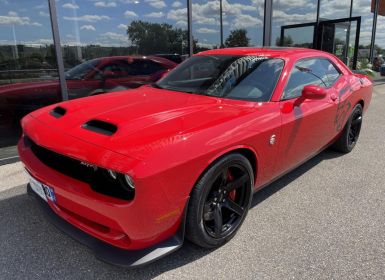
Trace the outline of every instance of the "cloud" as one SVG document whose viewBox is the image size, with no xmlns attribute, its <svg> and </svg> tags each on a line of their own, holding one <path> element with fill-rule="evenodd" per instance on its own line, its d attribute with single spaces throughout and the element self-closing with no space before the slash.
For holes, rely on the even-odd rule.
<svg viewBox="0 0 385 280">
<path fill-rule="evenodd" d="M 124 15 L 126 18 L 131 17 L 138 17 L 138 15 L 133 11 L 128 10 L 126 11 L 125 11 Z"/>
<path fill-rule="evenodd" d="M 263 24 L 262 20 L 257 18 L 250 15 L 244 14 L 240 14 L 242 15 L 237 15 L 237 16 L 232 22 L 232 28 L 246 28 L 258 26 L 262 26 Z"/>
<path fill-rule="evenodd" d="M 71 21 L 78 21 L 91 22 L 95 22 L 105 20 L 110 20 L 110 17 L 105 15 L 84 15 L 82 16 L 74 17 L 70 17 L 64 16 L 63 19 Z"/>
<path fill-rule="evenodd" d="M 47 5 L 41 4 L 39 5 L 37 5 L 32 8 L 36 9 L 47 9 Z"/>
<path fill-rule="evenodd" d="M 80 27 L 81 30 L 96 31 L 96 28 L 92 25 L 84 25 Z"/>
<path fill-rule="evenodd" d="M 167 14 L 167 19 L 172 20 L 176 22 L 175 25 L 183 27 L 186 27 L 187 25 L 187 8 L 183 8 L 181 9 L 171 9 Z"/>
<path fill-rule="evenodd" d="M 187 20 L 182 20 L 178 21 L 174 24 L 177 26 L 183 27 L 187 27 L 188 25 Z"/>
<path fill-rule="evenodd" d="M 117 7 L 117 4 L 114 2 L 99 1 L 94 3 L 95 7 L 101 7 L 106 8 Z"/>
<path fill-rule="evenodd" d="M 182 8 L 184 9 L 179 9 L 173 10 L 175 9 L 170 10 L 167 15 L 167 19 L 177 21 L 186 21 L 187 19 L 187 8 Z"/>
<path fill-rule="evenodd" d="M 316 12 L 304 13 L 287 13 L 283 11 L 279 10 L 273 10 L 273 16 L 274 20 L 273 22 L 280 25 L 285 24 L 285 25 L 290 24 L 295 24 L 301 22 L 307 22 L 312 21 L 313 17 L 315 20 Z"/>
<path fill-rule="evenodd" d="M 274 8 L 279 9 L 286 9 L 301 8 L 316 9 L 316 2 L 312 1 L 304 0 L 274 0 Z M 260 0 L 252 0 L 253 5 L 255 5 L 258 3 L 260 6 Z M 323 1 L 322 5 L 327 0 L 322 0 Z M 334 0 L 332 1 L 336 4 L 337 2 Z"/>
<path fill-rule="evenodd" d="M 117 28 L 126 30 L 127 29 L 127 25 L 125 24 L 119 24 L 117 27 Z"/>
<path fill-rule="evenodd" d="M 123 43 L 127 43 L 128 45 L 128 37 L 125 35 L 112 32 L 105 32 L 107 33 L 100 34 L 100 38 L 105 41 L 109 41 L 109 40 L 122 42 Z"/>
<path fill-rule="evenodd" d="M 220 31 L 216 29 L 204 28 L 200 28 L 195 31 L 198 33 L 217 33 Z"/>
<path fill-rule="evenodd" d="M 32 41 L 30 40 L 28 41 L 18 40 L 18 44 L 20 44 L 28 46 L 38 47 L 44 45 L 49 45 L 53 44 L 53 40 L 48 38 L 49 39 L 42 38 L 37 40 Z M 0 45 L 14 45 L 14 41 L 6 40 L 0 40 Z"/>
<path fill-rule="evenodd" d="M 141 2 L 138 0 L 120 0 L 121 3 L 126 4 L 138 4 Z"/>
<path fill-rule="evenodd" d="M 66 3 L 62 5 L 63 8 L 72 9 L 79 9 L 79 6 L 76 4 L 68 3 Z"/>
<path fill-rule="evenodd" d="M 16 17 L 18 16 L 18 13 L 13 11 L 9 11 L 8 14 L 9 16 Z"/>
<path fill-rule="evenodd" d="M 32 22 L 29 17 L 20 17 L 17 13 L 13 11 L 9 11 L 7 15 L 3 16 L 0 16 L 0 25 L 13 25 L 32 26 L 41 26 L 43 25 L 37 22 Z"/>
<path fill-rule="evenodd" d="M 153 12 L 151 13 L 143 15 L 146 17 L 155 18 L 161 18 L 165 16 L 166 15 L 162 12 Z"/>
<path fill-rule="evenodd" d="M 207 43 L 203 43 L 199 42 L 198 41 L 197 46 L 203 48 L 211 49 L 215 46 L 213 44 Z"/>
<path fill-rule="evenodd" d="M 322 3 L 320 9 L 320 17 L 323 18 L 327 18 L 329 19 L 349 17 L 349 11 L 350 1 L 348 5 L 348 3 L 344 1 L 338 1 L 322 0 Z"/>
<path fill-rule="evenodd" d="M 182 2 L 176 1 L 174 2 L 173 2 L 171 6 L 174 8 L 178 8 L 182 6 L 184 4 L 180 3 Z"/>
<path fill-rule="evenodd" d="M 39 16 L 45 17 L 49 17 L 50 15 L 51 14 L 41 11 L 39 11 L 38 15 L 39 13 Z"/>
<path fill-rule="evenodd" d="M 196 3 L 192 5 L 193 11 L 193 20 L 195 24 L 208 25 L 219 25 L 220 10 L 220 6 L 219 1 L 213 1 L 202 4 L 198 4 Z M 246 18 L 243 16 L 247 15 L 245 12 L 253 12 L 253 15 L 249 15 L 246 19 L 251 23 L 250 17 L 258 18 L 262 18 L 259 14 L 258 7 L 255 5 L 249 5 L 237 3 L 231 4 L 226 0 L 222 0 L 224 16 L 224 19 L 229 18 L 236 22 L 240 22 L 242 18 Z M 253 0 L 258 1 L 260 0 Z"/>
<path fill-rule="evenodd" d="M 166 7 L 167 6 L 165 2 L 162 0 L 145 0 L 145 2 L 146 2 L 151 6 L 158 9 L 162 9 Z"/>
</svg>

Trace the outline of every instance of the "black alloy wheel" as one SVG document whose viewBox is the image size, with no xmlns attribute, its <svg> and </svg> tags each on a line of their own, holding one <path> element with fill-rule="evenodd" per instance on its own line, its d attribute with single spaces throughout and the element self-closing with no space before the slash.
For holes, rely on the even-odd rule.
<svg viewBox="0 0 385 280">
<path fill-rule="evenodd" d="M 245 218 L 249 209 L 252 195 L 252 190 L 254 179 L 253 170 L 248 160 L 243 156 L 239 154 L 229 154 L 222 158 L 211 167 L 202 177 L 194 188 L 191 195 L 186 224 L 187 230 L 187 237 L 196 244 L 203 247 L 211 248 L 220 246 L 232 238 L 241 225 Z"/>
<path fill-rule="evenodd" d="M 353 109 L 347 122 L 344 128 L 339 137 L 331 147 L 335 150 L 344 153 L 348 153 L 352 151 L 356 144 L 358 140 L 360 133 L 362 124 L 363 112 L 361 104 L 357 104 Z"/>
<path fill-rule="evenodd" d="M 354 146 L 356 143 L 358 139 L 360 133 L 362 122 L 362 111 L 360 110 L 354 110 L 352 114 L 352 119 L 349 130 L 348 137 L 348 145 L 350 146 Z"/>
</svg>

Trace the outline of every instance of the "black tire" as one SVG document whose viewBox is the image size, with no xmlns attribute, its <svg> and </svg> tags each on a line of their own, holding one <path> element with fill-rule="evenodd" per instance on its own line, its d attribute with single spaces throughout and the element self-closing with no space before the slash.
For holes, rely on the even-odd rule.
<svg viewBox="0 0 385 280">
<path fill-rule="evenodd" d="M 339 152 L 348 153 L 352 151 L 356 144 L 358 140 L 361 128 L 362 122 L 362 108 L 361 104 L 357 104 L 354 108 L 340 136 L 332 146 L 333 149 Z"/>
<path fill-rule="evenodd" d="M 238 153 L 232 153 L 222 157 L 218 160 L 206 171 L 192 190 L 189 203 L 186 220 L 186 237 L 191 241 L 199 246 L 206 248 L 215 248 L 221 246 L 233 237 L 242 224 L 246 216 L 251 203 L 254 180 L 253 169 L 248 159 Z"/>
</svg>

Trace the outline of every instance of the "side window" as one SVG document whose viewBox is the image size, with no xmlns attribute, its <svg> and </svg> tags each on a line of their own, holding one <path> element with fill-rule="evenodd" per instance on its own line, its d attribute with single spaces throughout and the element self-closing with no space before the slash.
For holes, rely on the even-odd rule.
<svg viewBox="0 0 385 280">
<path fill-rule="evenodd" d="M 307 85 L 315 85 L 325 87 L 327 87 L 329 83 L 323 62 L 324 59 L 305 59 L 297 62 L 294 66 L 291 72 L 287 85 L 286 85 L 282 99 L 288 99 L 295 98 L 300 96 L 303 88 Z"/>
<path fill-rule="evenodd" d="M 280 76 L 284 63 L 282 59 L 269 59 L 259 63 L 257 67 L 249 73 L 240 78 L 236 83 L 235 87 L 226 94 L 224 96 L 235 99 L 242 100 L 248 100 L 258 102 L 264 102 L 269 101 L 274 90 L 277 82 Z"/>
<path fill-rule="evenodd" d="M 150 75 L 157 72 L 166 69 L 160 64 L 149 60 L 145 60 L 137 59 L 131 64 L 134 70 L 133 76 L 134 75 Z"/>
<path fill-rule="evenodd" d="M 329 86 L 333 85 L 336 80 L 338 79 L 341 74 L 337 69 L 329 60 L 325 59 L 323 61 L 322 59 L 323 66 L 324 66 L 327 78 L 327 85 Z"/>
<path fill-rule="evenodd" d="M 103 75 L 104 72 L 109 71 L 114 73 L 115 74 L 115 78 L 124 78 L 132 75 L 133 70 L 131 66 L 131 65 L 126 62 L 121 61 L 117 61 L 110 64 L 108 64 L 101 68 L 101 70 L 96 73 L 92 79 L 97 80 L 102 79 Z"/>
</svg>

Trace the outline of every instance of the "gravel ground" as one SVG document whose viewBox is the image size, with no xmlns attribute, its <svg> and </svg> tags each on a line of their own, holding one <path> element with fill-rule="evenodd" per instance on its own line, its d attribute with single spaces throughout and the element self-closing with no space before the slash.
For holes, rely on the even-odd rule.
<svg viewBox="0 0 385 280">
<path fill-rule="evenodd" d="M 236 236 L 231 242 L 216 250 L 203 250 L 187 242 L 179 251 L 145 267 L 132 270 L 112 266 L 99 261 L 86 248 L 65 235 L 47 222 L 34 200 L 26 195 L 25 180 L 20 163 L 0 167 L 0 279 L 167 279 L 174 278 L 207 279 L 385 279 L 385 140 L 385 85 L 378 85 L 375 90 L 371 106 L 365 117 L 360 140 L 353 153 L 342 155 L 329 151 L 325 151 L 289 174 L 254 195 L 252 207 L 244 224 Z"/>
</svg>

